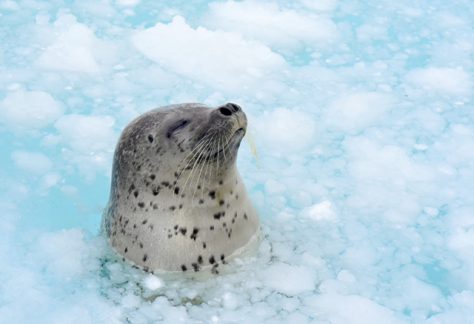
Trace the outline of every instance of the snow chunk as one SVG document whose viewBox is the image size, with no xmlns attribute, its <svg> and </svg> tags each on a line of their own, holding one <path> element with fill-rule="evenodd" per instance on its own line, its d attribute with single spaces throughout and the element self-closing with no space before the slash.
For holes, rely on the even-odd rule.
<svg viewBox="0 0 474 324">
<path fill-rule="evenodd" d="M 453 95 L 468 96 L 472 94 L 473 84 L 469 74 L 462 69 L 429 67 L 431 68 L 414 70 L 408 74 L 407 79 L 408 82 L 431 91 L 435 91 L 449 95 Z"/>
<path fill-rule="evenodd" d="M 81 152 L 90 152 L 104 150 L 113 147 L 115 139 L 115 135 L 113 131 L 113 127 L 115 120 L 109 116 L 89 116 L 73 114 L 61 117 L 55 124 L 55 126 L 60 133 L 63 142 L 68 143 L 73 148 Z"/>
<path fill-rule="evenodd" d="M 41 258 L 41 264 L 44 264 L 48 271 L 61 278 L 68 280 L 74 277 L 82 274 L 86 272 L 89 266 L 83 261 L 91 255 L 91 246 L 85 242 L 83 232 L 78 229 L 71 229 L 53 233 L 48 233 L 41 236 L 38 242 L 38 250 L 35 257 L 37 258 Z"/>
<path fill-rule="evenodd" d="M 278 152 L 294 152 L 303 150 L 309 147 L 314 141 L 316 131 L 313 119 L 304 112 L 282 108 L 278 108 L 270 112 L 266 111 L 260 118 L 256 118 L 253 122 L 256 126 L 254 128 L 259 132 L 258 137 L 267 146 Z"/>
<path fill-rule="evenodd" d="M 392 105 L 392 99 L 389 95 L 372 92 L 360 92 L 347 95 L 337 99 L 330 105 L 329 110 L 326 114 L 327 124 L 342 131 L 352 132 L 356 132 L 376 123 L 378 121 L 382 119 L 385 114 L 389 111 Z"/>
<path fill-rule="evenodd" d="M 32 173 L 41 174 L 48 172 L 52 166 L 52 162 L 48 157 L 43 154 L 38 152 L 18 151 L 14 151 L 11 155 L 12 159 L 19 168 Z"/>
<path fill-rule="evenodd" d="M 219 31 L 211 31 L 201 27 L 194 29 L 189 26 L 183 17 L 177 16 L 168 24 L 157 23 L 154 27 L 136 33 L 132 38 L 133 45 L 146 57 L 165 67 L 175 71 L 183 75 L 225 90 L 231 90 L 240 91 L 244 88 L 251 88 L 270 70 L 284 67 L 284 60 L 278 54 L 274 53 L 267 47 L 258 43 L 245 40 L 238 34 Z"/>
<path fill-rule="evenodd" d="M 32 91 L 18 90 L 7 94 L 3 102 L 0 102 L 0 116 L 10 128 L 19 129 L 42 128 L 55 121 L 58 117 L 62 115 L 63 111 L 62 105 L 49 94 L 42 91 Z"/>
<path fill-rule="evenodd" d="M 337 6 L 337 1 L 335 0 L 316 0 L 318 1 L 310 0 L 302 0 L 301 3 L 308 8 L 312 9 L 317 11 L 326 12 L 334 10 Z"/>
<path fill-rule="evenodd" d="M 86 26 L 76 22 L 75 17 L 68 15 L 64 15 L 57 20 L 54 27 L 55 40 L 49 45 L 39 58 L 37 62 L 39 66 L 46 69 L 59 70 L 78 72 L 95 73 L 99 71 L 99 65 L 96 60 L 95 55 L 95 48 L 99 45 L 99 41 L 95 36 L 93 31 Z"/>
<path fill-rule="evenodd" d="M 72 114 L 61 117 L 55 124 L 55 126 L 59 133 L 59 141 L 69 147 L 62 150 L 63 157 L 68 160 L 70 164 L 76 165 L 83 175 L 88 180 L 92 180 L 97 172 L 101 171 L 105 174 L 109 174 L 110 162 L 116 141 L 116 135 L 113 129 L 115 121 L 111 116 L 88 116 Z"/>
<path fill-rule="evenodd" d="M 332 204 L 330 201 L 323 201 L 321 202 L 313 205 L 307 208 L 303 211 L 303 215 L 304 215 L 309 218 L 316 221 L 329 220 L 334 220 L 337 218 L 336 213 Z"/>
<path fill-rule="evenodd" d="M 323 320 L 334 324 L 345 323 L 361 324 L 372 323 L 384 323 L 388 324 L 403 323 L 401 320 L 397 319 L 391 310 L 380 305 L 369 299 L 360 296 L 352 295 L 347 296 L 335 294 L 324 294 L 310 297 L 306 299 L 307 305 L 312 308 L 320 321 Z"/>
<path fill-rule="evenodd" d="M 150 274 L 151 275 L 146 276 L 143 281 L 146 288 L 150 290 L 156 290 L 162 287 L 163 285 L 163 283 L 161 279 L 154 275 Z"/>
<path fill-rule="evenodd" d="M 304 44 L 318 45 L 322 43 L 334 40 L 338 34 L 335 24 L 328 18 L 321 16 L 301 14 L 293 10 L 279 8 L 278 4 L 253 1 L 236 2 L 232 1 L 220 3 L 212 3 L 210 6 L 210 14 L 205 20 L 206 25 L 218 29 L 229 31 L 239 32 L 247 38 L 252 38 L 268 45 L 281 47 L 286 49 L 298 47 Z"/>
<path fill-rule="evenodd" d="M 305 292 L 314 290 L 316 282 L 316 274 L 308 268 L 300 266 L 293 266 L 283 263 L 276 263 L 267 268 L 263 273 L 263 277 L 262 279 L 267 286 L 280 292 L 287 295 L 296 295 Z"/>
<path fill-rule="evenodd" d="M 141 1 L 139 0 L 117 0 L 117 3 L 122 6 L 135 6 Z"/>
</svg>

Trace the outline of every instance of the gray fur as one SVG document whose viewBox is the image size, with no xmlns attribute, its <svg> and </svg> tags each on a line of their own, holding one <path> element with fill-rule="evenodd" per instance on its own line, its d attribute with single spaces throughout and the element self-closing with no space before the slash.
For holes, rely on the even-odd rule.
<svg viewBox="0 0 474 324">
<path fill-rule="evenodd" d="M 122 133 L 114 157 L 110 198 L 107 210 L 104 215 L 104 228 L 110 244 L 125 259 L 147 271 L 183 271 L 188 272 L 211 268 L 213 272 L 218 272 L 219 264 L 224 263 L 246 246 L 258 232 L 259 223 L 257 215 L 248 197 L 243 183 L 236 168 L 237 150 L 246 129 L 247 122 L 245 114 L 237 105 L 225 106 L 237 111 L 227 117 L 218 108 L 212 109 L 200 104 L 181 104 L 155 109 L 140 116 L 129 124 Z"/>
</svg>

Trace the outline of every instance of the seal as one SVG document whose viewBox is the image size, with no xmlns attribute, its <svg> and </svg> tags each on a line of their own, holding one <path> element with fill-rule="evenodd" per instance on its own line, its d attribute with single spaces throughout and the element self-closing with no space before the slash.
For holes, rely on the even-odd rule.
<svg viewBox="0 0 474 324">
<path fill-rule="evenodd" d="M 115 150 L 109 201 L 103 220 L 103 227 L 109 243 L 115 251 L 125 259 L 146 271 L 193 272 L 208 269 L 218 274 L 218 267 L 240 253 L 260 233 L 258 216 L 249 198 L 236 166 L 237 152 L 247 127 L 247 118 L 241 107 L 231 102 L 213 109 L 201 104 L 190 103 L 156 108 L 134 119 L 123 131 Z"/>
</svg>

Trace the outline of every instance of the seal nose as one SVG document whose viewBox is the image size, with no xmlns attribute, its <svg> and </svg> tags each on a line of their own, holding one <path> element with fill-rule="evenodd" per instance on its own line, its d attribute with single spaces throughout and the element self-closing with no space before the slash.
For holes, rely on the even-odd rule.
<svg viewBox="0 0 474 324">
<path fill-rule="evenodd" d="M 223 106 L 217 109 L 222 115 L 226 116 L 230 116 L 235 113 L 241 110 L 240 106 L 236 105 L 238 104 L 230 103 L 228 103 Z"/>
</svg>

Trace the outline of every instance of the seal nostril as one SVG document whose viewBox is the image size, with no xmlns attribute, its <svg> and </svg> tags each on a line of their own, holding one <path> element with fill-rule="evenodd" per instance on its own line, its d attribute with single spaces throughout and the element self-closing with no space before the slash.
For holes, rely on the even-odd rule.
<svg viewBox="0 0 474 324">
<path fill-rule="evenodd" d="M 219 107 L 219 111 L 222 115 L 226 116 L 228 116 L 232 115 L 232 111 L 229 109 L 225 107 L 221 107 L 220 109 Z"/>
<path fill-rule="evenodd" d="M 230 110 L 234 112 L 239 112 L 237 111 L 241 110 L 240 106 L 236 105 L 238 104 L 231 103 L 227 103 L 225 106 L 230 109 Z"/>
</svg>

